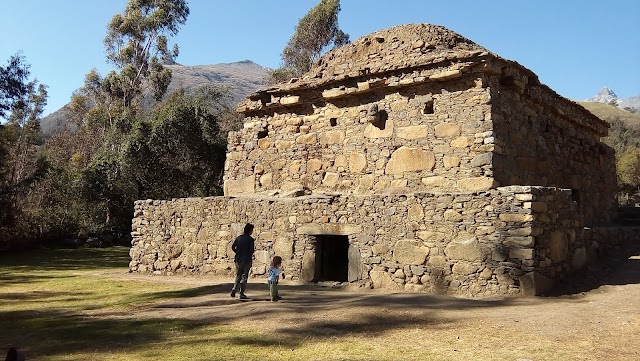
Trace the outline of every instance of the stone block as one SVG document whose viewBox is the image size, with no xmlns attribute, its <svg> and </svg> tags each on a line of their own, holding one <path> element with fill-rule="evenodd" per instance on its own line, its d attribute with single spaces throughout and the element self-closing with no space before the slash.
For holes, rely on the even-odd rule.
<svg viewBox="0 0 640 361">
<path fill-rule="evenodd" d="M 456 70 L 448 70 L 436 73 L 429 76 L 429 79 L 438 81 L 442 81 L 459 78 L 462 76 L 462 71 L 458 69 Z"/>
<path fill-rule="evenodd" d="M 281 256 L 285 260 L 293 258 L 294 253 L 293 250 L 293 242 L 291 239 L 283 237 L 277 237 L 274 243 L 273 248 L 275 255 Z"/>
<path fill-rule="evenodd" d="M 342 144 L 345 139 L 345 135 L 344 131 L 338 130 L 330 131 L 323 132 L 318 134 L 318 139 L 320 144 L 325 145 Z"/>
<path fill-rule="evenodd" d="M 511 237 L 506 237 L 503 243 L 508 246 L 513 247 L 533 247 L 534 243 L 534 238 L 530 236 L 509 236 Z"/>
<path fill-rule="evenodd" d="M 445 268 L 449 266 L 449 264 L 446 257 L 445 256 L 437 255 L 431 255 L 428 259 L 427 264 L 428 266 L 436 268 Z"/>
<path fill-rule="evenodd" d="M 454 264 L 452 268 L 452 272 L 455 274 L 460 275 L 469 275 L 474 273 L 478 271 L 479 267 L 478 265 L 475 265 L 469 262 L 459 261 Z"/>
<path fill-rule="evenodd" d="M 476 156 L 471 160 L 470 165 L 473 167 L 479 167 L 485 165 L 490 165 L 492 162 L 493 153 L 483 153 Z"/>
<path fill-rule="evenodd" d="M 393 253 L 393 257 L 395 261 L 401 264 L 406 265 L 419 265 L 424 264 L 427 256 L 429 255 L 430 249 L 426 247 L 420 242 L 413 240 L 408 239 L 406 240 L 401 240 L 397 241 L 394 247 Z"/>
<path fill-rule="evenodd" d="M 352 173 L 362 173 L 362 171 L 366 168 L 367 164 L 367 160 L 365 154 L 361 153 L 351 153 L 349 156 L 349 171 Z"/>
<path fill-rule="evenodd" d="M 454 148 L 466 148 L 469 146 L 470 142 L 470 138 L 465 136 L 461 136 L 454 139 L 450 142 L 450 146 Z"/>
<path fill-rule="evenodd" d="M 271 173 L 266 173 L 259 178 L 260 185 L 263 187 L 271 187 L 273 183 L 273 174 Z"/>
<path fill-rule="evenodd" d="M 339 182 L 340 178 L 339 174 L 331 172 L 326 172 L 322 182 L 323 186 L 331 188 L 335 187 Z"/>
<path fill-rule="evenodd" d="M 531 202 L 531 210 L 537 213 L 543 213 L 548 211 L 548 207 L 547 203 L 543 202 Z"/>
<path fill-rule="evenodd" d="M 393 281 L 390 275 L 386 271 L 380 270 L 372 270 L 369 274 L 371 279 L 373 288 L 380 288 L 399 291 L 401 289 L 399 285 Z"/>
<path fill-rule="evenodd" d="M 322 167 L 322 161 L 318 159 L 312 158 L 314 159 L 309 159 L 307 162 L 307 168 L 306 166 L 307 173 L 315 173 L 319 171 Z"/>
<path fill-rule="evenodd" d="M 435 164 L 435 158 L 432 152 L 421 149 L 402 146 L 400 148 L 393 152 L 389 161 L 386 166 L 385 173 L 390 175 L 401 174 L 405 172 L 416 172 L 426 170 L 432 170 Z"/>
<path fill-rule="evenodd" d="M 419 231 L 415 233 L 417 237 L 424 241 L 441 241 L 445 240 L 447 235 L 446 234 L 442 232 L 432 231 Z"/>
<path fill-rule="evenodd" d="M 392 137 L 394 128 L 392 120 L 388 119 L 385 123 L 384 127 L 382 129 L 377 127 L 372 124 L 368 124 L 365 128 L 364 133 L 364 138 L 374 139 Z"/>
<path fill-rule="evenodd" d="M 504 213 L 499 215 L 499 220 L 507 222 L 519 222 L 523 223 L 532 221 L 533 219 L 533 215 L 529 214 L 520 214 L 508 213 Z"/>
<path fill-rule="evenodd" d="M 460 158 L 456 156 L 452 156 L 446 155 L 443 158 L 443 164 L 445 168 L 445 169 L 449 169 L 457 167 L 460 165 Z"/>
<path fill-rule="evenodd" d="M 379 243 L 372 246 L 372 253 L 378 255 L 380 255 L 385 254 L 389 252 L 389 246 L 385 244 L 381 244 Z"/>
<path fill-rule="evenodd" d="M 359 225 L 344 224 L 326 223 L 313 223 L 309 224 L 303 225 L 296 229 L 296 234 L 317 235 L 341 235 L 362 234 L 362 227 Z"/>
<path fill-rule="evenodd" d="M 567 256 L 569 251 L 568 246 L 568 240 L 565 232 L 560 230 L 551 232 L 549 243 L 549 258 L 555 263 L 557 263 L 565 260 Z"/>
<path fill-rule="evenodd" d="M 447 137 L 452 137 L 460 135 L 461 128 L 460 125 L 456 124 L 448 123 L 443 123 L 436 125 L 434 128 L 436 137 L 442 138 Z"/>
<path fill-rule="evenodd" d="M 450 222 L 459 222 L 463 220 L 463 216 L 458 211 L 451 209 L 449 209 L 444 212 L 444 220 Z"/>
<path fill-rule="evenodd" d="M 482 248 L 476 238 L 471 235 L 465 234 L 459 236 L 446 246 L 444 252 L 447 257 L 454 260 L 481 261 L 485 258 Z"/>
<path fill-rule="evenodd" d="M 417 126 L 413 126 L 401 127 L 397 128 L 397 136 L 400 138 L 410 140 L 425 138 L 428 136 L 428 129 L 426 125 L 419 125 Z"/>
<path fill-rule="evenodd" d="M 408 216 L 409 220 L 415 221 L 418 222 L 422 220 L 424 216 L 424 213 L 423 208 L 421 204 L 415 204 L 411 206 L 410 206 L 408 210 Z"/>
<path fill-rule="evenodd" d="M 494 188 L 498 187 L 498 182 L 494 178 L 490 177 L 473 177 L 471 178 L 461 179 L 456 182 L 457 187 L 461 190 L 466 191 L 472 192 L 485 191 Z"/>
<path fill-rule="evenodd" d="M 316 134 L 314 133 L 310 133 L 308 134 L 303 134 L 299 135 L 296 139 L 296 143 L 299 144 L 306 145 L 310 145 L 317 144 L 318 142 L 318 138 Z"/>
<path fill-rule="evenodd" d="M 518 277 L 518 278 L 522 295 L 527 296 L 534 296 L 541 295 L 550 290 L 551 290 L 554 285 L 554 281 L 551 279 L 537 272 L 530 272 Z"/>
<path fill-rule="evenodd" d="M 254 253 L 254 258 L 256 262 L 264 264 L 270 264 L 271 259 L 271 255 L 269 251 L 263 250 L 256 250 Z"/>
<path fill-rule="evenodd" d="M 587 259 L 587 252 L 585 247 L 581 247 L 577 249 L 576 249 L 573 255 L 572 262 L 572 266 L 574 270 L 578 270 L 582 269 L 586 265 Z"/>
<path fill-rule="evenodd" d="M 525 248 L 512 248 L 510 249 L 509 250 L 509 258 L 516 259 L 533 259 L 534 255 L 534 251 L 533 249 Z"/>
<path fill-rule="evenodd" d="M 234 180 L 230 179 L 224 180 L 224 195 L 227 196 L 237 195 L 244 194 L 250 194 L 255 193 L 255 178 L 254 174 L 249 176 L 241 179 Z"/>
<path fill-rule="evenodd" d="M 364 269 L 363 270 L 364 265 L 359 248 L 351 243 L 348 249 L 348 282 L 354 282 L 360 280 Z"/>
<path fill-rule="evenodd" d="M 316 254 L 314 250 L 305 250 L 302 259 L 302 263 L 301 276 L 302 280 L 306 282 L 310 282 L 314 281 L 315 275 L 315 264 Z"/>
</svg>

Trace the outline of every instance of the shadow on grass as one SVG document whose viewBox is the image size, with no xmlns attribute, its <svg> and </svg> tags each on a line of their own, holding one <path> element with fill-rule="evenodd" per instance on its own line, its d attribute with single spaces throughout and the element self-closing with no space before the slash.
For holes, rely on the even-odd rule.
<svg viewBox="0 0 640 361">
<path fill-rule="evenodd" d="M 0 253 L 0 269 L 7 268 L 7 269 L 23 271 L 76 270 L 87 270 L 113 268 L 127 268 L 130 260 L 129 252 L 129 248 L 125 247 L 112 247 L 106 248 L 66 249 L 42 249 L 27 251 L 7 253 Z"/>
<path fill-rule="evenodd" d="M 197 331 L 204 324 L 192 321 L 172 319 L 127 319 L 123 318 L 101 319 L 77 315 L 60 310 L 24 310 L 4 312 L 0 313 L 0 327 L 3 331 L 0 340 L 1 344 L 19 347 L 28 352 L 30 358 L 36 359 L 40 356 L 48 356 L 86 352 L 116 352 L 169 340 L 173 335 L 191 331 Z"/>
</svg>

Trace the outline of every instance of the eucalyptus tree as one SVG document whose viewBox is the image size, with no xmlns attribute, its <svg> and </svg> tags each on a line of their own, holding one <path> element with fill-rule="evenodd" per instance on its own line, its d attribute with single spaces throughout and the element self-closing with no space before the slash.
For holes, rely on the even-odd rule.
<svg viewBox="0 0 640 361">
<path fill-rule="evenodd" d="M 293 35 L 288 42 L 281 55 L 282 67 L 273 71 L 270 76 L 270 82 L 284 81 L 292 77 L 299 77 L 308 71 L 313 63 L 329 48 L 343 45 L 349 43 L 349 36 L 339 28 L 338 17 L 340 10 L 340 0 L 322 0 L 304 16 L 300 19 Z"/>
</svg>

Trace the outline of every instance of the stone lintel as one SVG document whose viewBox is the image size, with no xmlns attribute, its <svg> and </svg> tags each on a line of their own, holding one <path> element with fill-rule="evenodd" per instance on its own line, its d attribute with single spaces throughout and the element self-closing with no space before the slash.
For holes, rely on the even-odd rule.
<svg viewBox="0 0 640 361">
<path fill-rule="evenodd" d="M 320 224 L 314 223 L 312 224 L 308 224 L 301 226 L 296 229 L 296 234 L 313 235 L 348 235 L 360 233 L 362 232 L 362 227 L 358 225 L 342 224 Z"/>
</svg>

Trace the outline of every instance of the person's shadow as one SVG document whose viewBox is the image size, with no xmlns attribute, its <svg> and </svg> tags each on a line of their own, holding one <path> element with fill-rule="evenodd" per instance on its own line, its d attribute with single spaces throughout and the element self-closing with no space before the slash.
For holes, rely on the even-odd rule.
<svg viewBox="0 0 640 361">
<path fill-rule="evenodd" d="M 25 361 L 25 358 L 23 353 L 19 350 L 14 348 L 10 348 L 5 359 L 5 361 Z"/>
</svg>

